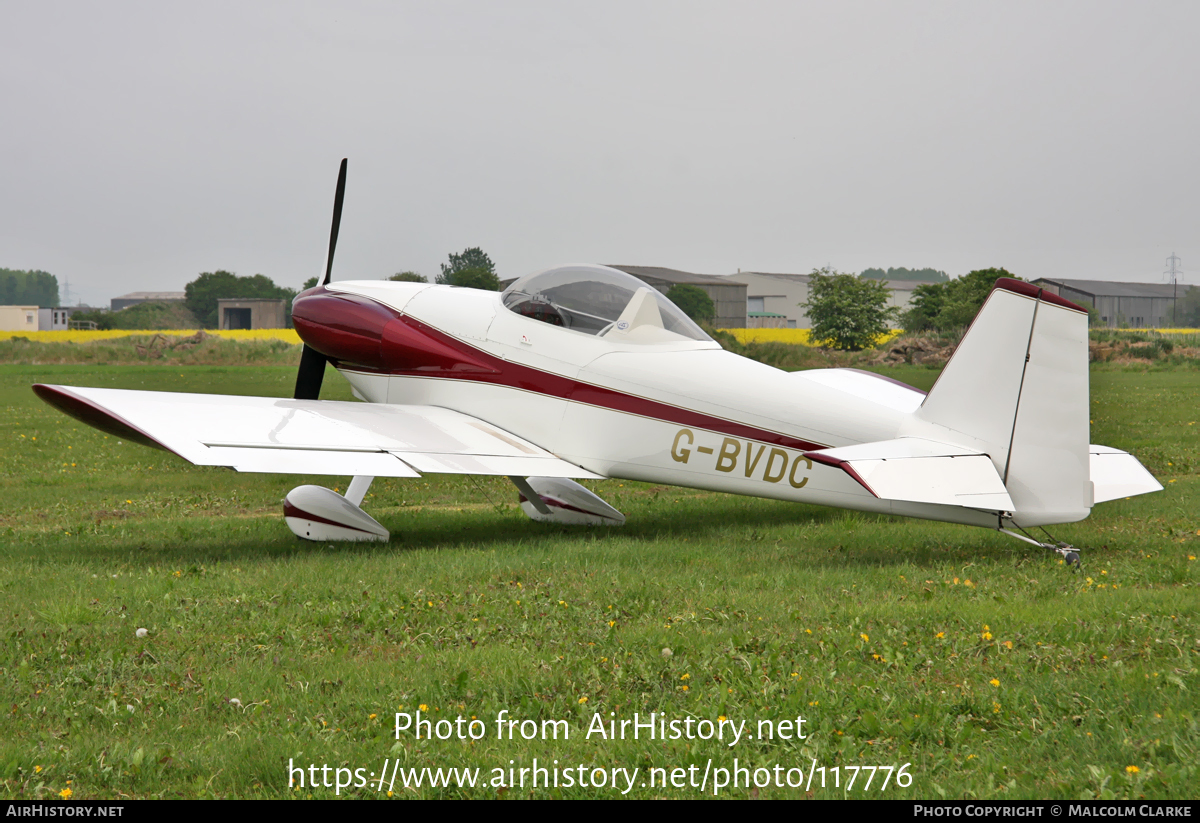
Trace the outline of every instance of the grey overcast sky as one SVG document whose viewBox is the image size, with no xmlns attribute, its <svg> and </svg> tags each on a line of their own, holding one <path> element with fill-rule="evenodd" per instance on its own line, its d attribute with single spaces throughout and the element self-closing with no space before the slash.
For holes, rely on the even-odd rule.
<svg viewBox="0 0 1200 823">
<path fill-rule="evenodd" d="M 1175 251 L 1187 272 L 1200 272 L 1200 165 L 1197 161 L 1200 2 L 612 2 L 300 2 L 0 2 L 0 267 L 47 269 L 92 305 L 135 290 L 179 290 L 203 270 L 261 273 L 293 288 L 323 270 L 338 161 L 349 156 L 349 180 L 334 279 L 379 278 L 410 268 L 432 277 L 449 253 L 480 245 L 506 278 L 573 261 L 657 265 L 707 273 L 933 266 L 954 275 L 1000 265 L 1019 275 L 1161 281 L 1165 258 Z"/>
</svg>

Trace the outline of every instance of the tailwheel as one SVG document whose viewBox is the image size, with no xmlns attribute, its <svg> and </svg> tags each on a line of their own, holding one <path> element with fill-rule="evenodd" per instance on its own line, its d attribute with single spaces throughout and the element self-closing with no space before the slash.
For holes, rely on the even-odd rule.
<svg viewBox="0 0 1200 823">
<path fill-rule="evenodd" d="M 1081 560 L 1078 550 L 1064 543 L 1060 543 L 1054 547 L 1054 551 L 1062 556 L 1067 565 L 1073 567 L 1077 570 L 1081 568 Z"/>
</svg>

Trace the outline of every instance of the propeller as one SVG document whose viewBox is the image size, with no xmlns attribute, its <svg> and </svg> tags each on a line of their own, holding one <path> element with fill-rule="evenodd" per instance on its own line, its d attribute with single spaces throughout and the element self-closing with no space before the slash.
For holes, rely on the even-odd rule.
<svg viewBox="0 0 1200 823">
<path fill-rule="evenodd" d="M 294 392 L 294 399 L 318 399 L 324 375 L 327 357 L 309 346 L 304 344 Z M 321 285 L 328 285 L 331 279 L 332 266 L 339 232 L 345 188 L 347 168 L 347 158 L 341 161 L 335 196 L 335 200 L 325 276 Z"/>
</svg>

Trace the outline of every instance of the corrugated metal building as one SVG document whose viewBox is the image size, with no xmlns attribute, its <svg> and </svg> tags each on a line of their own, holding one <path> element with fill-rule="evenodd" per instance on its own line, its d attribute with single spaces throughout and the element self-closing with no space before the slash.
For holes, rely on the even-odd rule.
<svg viewBox="0 0 1200 823">
<path fill-rule="evenodd" d="M 756 272 L 747 271 L 725 276 L 724 280 L 747 283 L 748 319 L 748 328 L 786 327 L 791 328 L 810 328 L 811 324 L 804 308 L 800 305 L 808 300 L 810 274 L 800 274 Z M 919 281 L 892 280 L 885 283 L 891 291 L 888 305 L 898 307 L 902 310 L 906 308 Z M 774 318 L 783 315 L 783 321 L 759 319 L 765 317 Z M 895 320 L 889 325 L 896 327 L 899 320 Z"/>
<path fill-rule="evenodd" d="M 1115 328 L 1126 326 L 1134 328 L 1172 328 L 1176 322 L 1173 314 L 1176 293 L 1181 304 L 1188 286 L 1180 284 L 1177 291 L 1174 285 L 1070 279 L 1040 278 L 1034 283 L 1073 302 L 1093 305 L 1098 312 L 1100 325 Z"/>
</svg>

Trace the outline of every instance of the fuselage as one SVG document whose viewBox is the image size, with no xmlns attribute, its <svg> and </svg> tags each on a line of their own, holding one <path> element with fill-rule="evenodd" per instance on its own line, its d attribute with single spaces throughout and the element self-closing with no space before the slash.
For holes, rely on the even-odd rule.
<svg viewBox="0 0 1200 823">
<path fill-rule="evenodd" d="M 995 515 L 959 507 L 880 500 L 840 469 L 813 463 L 804 452 L 896 438 L 908 429 L 925 393 L 878 375 L 841 369 L 789 373 L 725 351 L 714 341 L 666 334 L 645 335 L 583 332 L 509 309 L 497 292 L 406 282 L 350 281 L 310 290 L 297 297 L 293 313 L 296 329 L 307 344 L 328 357 L 364 402 L 437 405 L 472 415 L 546 448 L 561 458 L 603 476 L 987 526 L 995 525 Z"/>
</svg>

